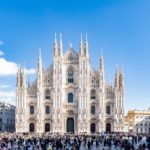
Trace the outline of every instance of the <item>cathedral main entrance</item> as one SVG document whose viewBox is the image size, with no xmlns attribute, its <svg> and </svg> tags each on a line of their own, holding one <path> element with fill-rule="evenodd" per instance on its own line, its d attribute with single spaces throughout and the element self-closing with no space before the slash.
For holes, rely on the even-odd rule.
<svg viewBox="0 0 150 150">
<path fill-rule="evenodd" d="M 74 118 L 68 118 L 67 121 L 67 128 L 66 126 L 67 130 L 66 128 L 67 132 L 75 133 L 74 132 Z"/>
<path fill-rule="evenodd" d="M 36 131 L 35 130 L 34 124 L 32 123 L 30 123 L 29 127 L 29 131 L 32 132 Z"/>
<path fill-rule="evenodd" d="M 51 124 L 47 123 L 45 125 L 45 132 L 49 132 L 50 130 L 50 125 Z"/>
<path fill-rule="evenodd" d="M 106 123 L 106 132 L 111 132 L 111 124 L 110 123 Z"/>
<path fill-rule="evenodd" d="M 95 123 L 91 123 L 91 126 L 90 127 L 91 133 L 95 133 L 96 131 L 96 127 Z"/>
</svg>

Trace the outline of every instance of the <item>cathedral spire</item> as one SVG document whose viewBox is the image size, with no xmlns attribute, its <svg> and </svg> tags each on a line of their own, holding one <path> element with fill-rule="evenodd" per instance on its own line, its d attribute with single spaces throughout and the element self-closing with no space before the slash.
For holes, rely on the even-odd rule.
<svg viewBox="0 0 150 150">
<path fill-rule="evenodd" d="M 104 61 L 102 52 L 102 48 L 101 50 L 100 61 L 100 76 L 101 80 L 105 81 L 104 80 Z"/>
<path fill-rule="evenodd" d="M 115 88 L 119 88 L 119 81 L 118 68 L 118 64 L 116 68 L 115 81 L 114 86 Z"/>
<path fill-rule="evenodd" d="M 62 33 L 60 33 L 60 37 L 59 46 L 59 55 L 62 56 L 63 54 L 63 48 L 62 37 Z"/>
<path fill-rule="evenodd" d="M 20 65 L 18 65 L 17 78 L 17 87 L 20 87 L 21 77 L 21 70 Z"/>
<path fill-rule="evenodd" d="M 124 88 L 124 79 L 123 70 L 123 66 L 121 66 L 119 78 L 119 88 Z"/>
<path fill-rule="evenodd" d="M 42 70 L 43 72 L 42 65 L 42 59 L 41 52 L 41 48 L 39 48 L 39 52 L 38 63 L 38 67 L 37 71 L 38 75 L 38 81 L 41 82 L 42 82 Z"/>
<path fill-rule="evenodd" d="M 56 34 L 55 32 L 54 39 L 54 56 L 57 56 L 58 54 L 57 39 Z"/>
<path fill-rule="evenodd" d="M 103 73 L 104 71 L 104 62 L 102 49 L 101 49 L 100 62 L 100 69 Z"/>
<path fill-rule="evenodd" d="M 26 87 L 26 75 L 25 66 L 23 67 L 22 76 L 22 83 L 23 87 L 27 88 Z"/>
<path fill-rule="evenodd" d="M 39 48 L 39 52 L 38 61 L 38 70 L 41 70 L 42 68 L 42 59 L 41 52 L 41 48 Z"/>
<path fill-rule="evenodd" d="M 89 58 L 88 45 L 88 40 L 87 35 L 86 33 L 85 46 L 85 55 L 88 59 Z"/>
<path fill-rule="evenodd" d="M 79 53 L 81 57 L 83 54 L 83 43 L 82 38 L 82 34 L 81 32 L 80 39 L 80 50 Z"/>
</svg>

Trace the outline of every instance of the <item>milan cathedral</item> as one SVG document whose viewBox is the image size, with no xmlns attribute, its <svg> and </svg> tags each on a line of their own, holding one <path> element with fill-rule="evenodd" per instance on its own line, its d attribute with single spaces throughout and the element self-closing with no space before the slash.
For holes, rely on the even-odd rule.
<svg viewBox="0 0 150 150">
<path fill-rule="evenodd" d="M 46 132 L 57 133 L 87 133 L 87 134 L 103 132 L 120 132 L 124 130 L 124 79 L 122 66 L 118 74 L 118 68 L 116 71 L 114 81 L 114 85 L 109 84 L 105 81 L 104 68 L 104 61 L 102 53 L 100 57 L 99 67 L 97 70 L 93 69 L 90 63 L 89 49 L 87 35 L 83 44 L 82 38 L 82 34 L 79 43 L 79 53 L 74 50 L 71 44 L 65 53 L 63 53 L 63 48 L 62 35 L 60 34 L 59 42 L 57 42 L 56 33 L 55 35 L 53 48 L 54 50 L 53 60 L 51 65 L 46 69 L 43 68 L 42 62 L 41 51 L 39 53 L 37 69 L 37 79 L 33 82 L 27 84 L 26 79 L 26 74 L 25 69 L 18 66 L 17 78 L 16 93 L 16 132 L 31 132 L 42 133 Z"/>
</svg>

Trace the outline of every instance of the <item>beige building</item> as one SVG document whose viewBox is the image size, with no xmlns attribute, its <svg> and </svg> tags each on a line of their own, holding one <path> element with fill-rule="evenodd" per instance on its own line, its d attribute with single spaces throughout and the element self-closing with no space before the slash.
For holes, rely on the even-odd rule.
<svg viewBox="0 0 150 150">
<path fill-rule="evenodd" d="M 41 132 L 64 133 L 68 132 L 81 133 L 85 132 L 89 134 L 91 133 L 107 131 L 123 131 L 124 123 L 124 84 L 123 73 L 122 68 L 119 74 L 117 69 L 116 72 L 114 82 L 114 86 L 107 84 L 105 80 L 104 69 L 104 60 L 101 54 L 99 68 L 96 70 L 91 66 L 89 52 L 87 36 L 86 37 L 84 45 L 82 41 L 82 35 L 79 44 L 79 54 L 74 50 L 71 44 L 64 54 L 63 51 L 63 46 L 61 34 L 59 43 L 57 43 L 56 35 L 55 34 L 54 47 L 54 55 L 52 60 L 52 64 L 47 69 L 43 69 L 41 53 L 39 53 L 38 63 L 37 70 L 37 79 L 35 82 L 26 84 L 26 75 L 25 70 L 18 67 L 17 79 L 16 96 L 16 132 Z"/>
<path fill-rule="evenodd" d="M 146 110 L 132 110 L 128 111 L 127 117 L 126 115 L 125 118 L 125 125 L 128 126 L 128 130 L 129 132 L 144 133 L 150 133 L 150 109 Z"/>
</svg>

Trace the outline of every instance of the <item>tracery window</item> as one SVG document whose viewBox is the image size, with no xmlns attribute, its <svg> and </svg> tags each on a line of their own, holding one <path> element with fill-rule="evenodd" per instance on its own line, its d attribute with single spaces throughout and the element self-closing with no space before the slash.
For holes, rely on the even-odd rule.
<svg viewBox="0 0 150 150">
<path fill-rule="evenodd" d="M 45 99 L 50 99 L 50 91 L 51 90 L 47 89 L 45 91 Z"/>
<path fill-rule="evenodd" d="M 73 103 L 73 93 L 68 93 L 68 103 Z"/>
<path fill-rule="evenodd" d="M 109 114 L 111 113 L 111 109 L 110 106 L 106 106 L 106 113 Z"/>
<path fill-rule="evenodd" d="M 33 115 L 34 113 L 34 106 L 30 106 L 30 114 Z"/>
<path fill-rule="evenodd" d="M 50 113 L 50 109 L 49 106 L 46 106 L 45 109 L 45 113 L 48 114 Z"/>
<path fill-rule="evenodd" d="M 95 106 L 91 106 L 91 114 L 93 114 L 94 116 L 95 112 Z"/>
<path fill-rule="evenodd" d="M 68 83 L 73 83 L 74 82 L 73 75 L 74 77 L 74 73 L 73 68 L 69 68 L 68 73 Z"/>
</svg>

